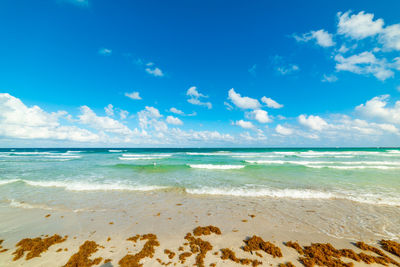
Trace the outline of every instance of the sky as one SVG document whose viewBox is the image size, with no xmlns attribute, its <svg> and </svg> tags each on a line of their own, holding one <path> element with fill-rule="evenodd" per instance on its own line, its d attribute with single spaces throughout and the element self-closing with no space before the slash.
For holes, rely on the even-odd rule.
<svg viewBox="0 0 400 267">
<path fill-rule="evenodd" d="M 375 1 L 371 0 L 338 1 L 256 0 L 251 1 L 193 0 L 38 0 L 1 0 L 0 6 L 0 147 L 317 147 L 400 146 L 400 2 L 396 0 Z"/>
</svg>

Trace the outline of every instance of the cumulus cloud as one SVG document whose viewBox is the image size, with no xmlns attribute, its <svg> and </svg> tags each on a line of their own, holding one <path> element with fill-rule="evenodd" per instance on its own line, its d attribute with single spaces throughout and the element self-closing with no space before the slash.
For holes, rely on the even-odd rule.
<svg viewBox="0 0 400 267">
<path fill-rule="evenodd" d="M 261 101 L 267 105 L 267 107 L 271 108 L 278 109 L 282 108 L 284 105 L 280 104 L 274 100 L 270 98 L 263 96 L 261 99 Z"/>
<path fill-rule="evenodd" d="M 97 116 L 94 111 L 87 106 L 81 106 L 80 109 L 81 113 L 82 114 L 78 115 L 79 123 L 90 126 L 94 129 L 101 131 L 120 134 L 129 135 L 133 133 L 127 126 L 116 120 L 105 116 Z"/>
<path fill-rule="evenodd" d="M 359 54 L 353 55 L 346 58 L 339 54 L 335 56 L 336 66 L 336 70 L 341 71 L 347 71 L 359 74 L 371 74 L 380 80 L 385 80 L 390 77 L 394 76 L 394 72 L 390 68 L 390 66 L 385 59 L 377 59 L 373 53 L 365 51 Z"/>
<path fill-rule="evenodd" d="M 242 97 L 238 92 L 237 94 L 233 88 L 229 90 L 228 95 L 228 99 L 230 99 L 234 105 L 242 109 L 258 109 L 260 106 L 259 100 L 248 97 Z"/>
<path fill-rule="evenodd" d="M 156 77 L 163 77 L 164 75 L 164 74 L 160 68 L 156 67 L 150 68 L 152 67 L 149 67 L 145 69 L 146 72 Z"/>
<path fill-rule="evenodd" d="M 384 95 L 380 96 L 377 96 L 368 101 L 364 104 L 362 104 L 356 107 L 356 111 L 360 112 L 364 117 L 372 119 L 377 119 L 383 122 L 389 123 L 400 124 L 400 101 L 396 101 L 393 107 L 387 107 L 389 98 L 389 95 Z"/>
<path fill-rule="evenodd" d="M 318 116 L 310 115 L 308 117 L 305 115 L 300 115 L 298 118 L 299 123 L 313 130 L 320 131 L 327 127 L 328 125 L 328 124 L 325 120 Z"/>
<path fill-rule="evenodd" d="M 253 129 L 254 127 L 253 123 L 249 121 L 239 120 L 240 121 L 236 121 L 234 124 L 243 128 L 248 129 Z"/>
<path fill-rule="evenodd" d="M 134 92 L 128 93 L 129 92 L 125 93 L 125 96 L 134 100 L 141 100 L 142 98 L 140 97 L 139 92 Z"/>
<path fill-rule="evenodd" d="M 206 106 L 209 110 L 210 108 L 211 110 L 212 106 L 211 102 L 203 102 L 202 103 L 201 98 L 207 98 L 209 97 L 198 92 L 197 87 L 193 86 L 187 90 L 186 95 L 189 96 L 188 102 L 194 105 Z"/>
<path fill-rule="evenodd" d="M 166 121 L 168 124 L 179 125 L 183 125 L 183 123 L 179 118 L 171 116 L 167 116 Z"/>
<path fill-rule="evenodd" d="M 183 115 L 184 113 L 184 112 L 174 107 L 171 107 L 169 111 L 176 114 Z"/>
<path fill-rule="evenodd" d="M 294 38 L 299 42 L 307 42 L 313 40 L 320 46 L 323 47 L 330 47 L 335 45 L 335 43 L 333 40 L 333 35 L 322 29 L 321 30 L 315 31 L 311 31 L 300 36 L 294 35 Z"/>
<path fill-rule="evenodd" d="M 328 83 L 336 82 L 338 79 L 336 75 L 332 74 L 328 75 L 324 74 L 322 80 L 320 81 L 325 82 L 330 82 Z"/>
<path fill-rule="evenodd" d="M 61 111 L 48 113 L 37 106 L 27 107 L 21 100 L 6 93 L 0 93 L 0 136 L 15 139 L 36 139 L 59 140 L 65 140 L 83 142 L 94 142 L 100 140 L 100 136 L 85 129 L 82 129 L 75 126 L 65 126 L 61 125 L 60 120 L 63 117 L 68 115 L 66 111 Z"/>
<path fill-rule="evenodd" d="M 278 124 L 275 129 L 275 130 L 278 134 L 285 135 L 285 136 L 288 135 L 292 135 L 293 133 L 293 129 L 288 128 L 283 126 L 279 124 Z"/>
<path fill-rule="evenodd" d="M 362 11 L 357 14 L 350 15 L 352 11 L 348 11 L 344 13 L 339 12 L 337 15 L 339 20 L 338 25 L 338 33 L 347 36 L 351 38 L 360 40 L 368 37 L 373 36 L 381 32 L 383 28 L 384 22 L 382 19 L 378 19 L 374 20 L 374 14 L 366 13 Z"/>
<path fill-rule="evenodd" d="M 385 28 L 380 36 L 379 41 L 383 44 L 386 49 L 391 50 L 400 50 L 400 24 L 395 24 Z"/>
<path fill-rule="evenodd" d="M 266 111 L 259 109 L 258 110 L 254 110 L 246 113 L 246 117 L 249 119 L 252 119 L 257 121 L 260 123 L 268 123 L 272 121 L 268 115 L 268 114 Z"/>
</svg>

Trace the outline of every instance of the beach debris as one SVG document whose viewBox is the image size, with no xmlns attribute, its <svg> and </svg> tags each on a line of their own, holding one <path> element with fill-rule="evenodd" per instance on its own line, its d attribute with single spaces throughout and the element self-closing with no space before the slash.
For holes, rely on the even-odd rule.
<svg viewBox="0 0 400 267">
<path fill-rule="evenodd" d="M 214 247 L 207 241 L 203 240 L 200 238 L 195 238 L 191 233 L 187 233 L 185 237 L 185 239 L 189 241 L 189 246 L 191 250 L 192 253 L 195 254 L 197 253 L 195 265 L 199 266 L 200 267 L 204 267 L 204 259 L 206 256 L 207 252 L 211 251 Z"/>
<path fill-rule="evenodd" d="M 109 225 L 113 225 L 115 223 L 113 222 L 109 222 Z"/>
<path fill-rule="evenodd" d="M 141 251 L 134 255 L 128 254 L 122 258 L 119 262 L 119 265 L 122 267 L 143 266 L 140 262 L 142 259 L 147 257 L 150 258 L 154 258 L 155 248 L 156 247 L 160 245 L 157 239 L 156 235 L 149 233 L 151 234 L 147 234 L 140 236 L 140 240 L 147 240 L 143 247 Z"/>
<path fill-rule="evenodd" d="M 381 240 L 380 243 L 383 249 L 391 253 L 400 257 L 400 243 L 394 242 L 396 241 L 386 240 Z"/>
<path fill-rule="evenodd" d="M 109 258 L 107 259 L 106 260 L 105 258 L 104 263 L 107 263 L 113 261 Z"/>
<path fill-rule="evenodd" d="M 55 244 L 64 242 L 67 238 L 67 236 L 63 238 L 59 235 L 55 234 L 54 236 L 43 238 L 39 237 L 31 239 L 32 238 L 26 238 L 19 241 L 16 245 L 17 249 L 11 254 L 16 255 L 14 256 L 13 261 L 15 261 L 23 257 L 25 252 L 28 252 L 25 258 L 27 260 L 29 260 L 35 257 L 40 257 L 41 253 L 42 253 L 48 250 L 48 248 Z"/>
<path fill-rule="evenodd" d="M 246 258 L 237 258 L 234 252 L 228 248 L 223 248 L 225 249 L 221 249 L 222 254 L 221 257 L 222 260 L 228 260 L 228 259 L 234 262 L 238 263 L 242 265 L 248 265 L 257 266 L 262 264 L 262 262 L 257 260 L 254 260 Z"/>
<path fill-rule="evenodd" d="M 221 235 L 221 231 L 218 227 L 210 225 L 209 226 L 201 227 L 200 226 L 196 227 L 193 231 L 193 234 L 196 236 L 206 235 L 210 235 L 212 233 L 219 235 Z"/>
<path fill-rule="evenodd" d="M 301 255 L 305 254 L 304 253 L 304 252 L 300 245 L 296 242 L 289 241 L 285 243 L 284 242 L 285 246 L 293 248 Z"/>
<path fill-rule="evenodd" d="M 185 263 L 187 257 L 189 257 L 193 254 L 190 252 L 184 252 L 180 254 L 179 257 L 180 262 L 183 264 Z"/>
<path fill-rule="evenodd" d="M 243 248 L 244 251 L 253 253 L 252 252 L 254 251 L 261 250 L 271 255 L 275 258 L 276 257 L 282 257 L 282 253 L 280 249 L 280 248 L 269 242 L 265 242 L 261 237 L 254 235 L 250 238 L 246 240 L 242 240 L 247 244 Z"/>
<path fill-rule="evenodd" d="M 96 258 L 92 260 L 88 258 L 93 254 L 98 251 L 99 246 L 96 242 L 87 240 L 79 247 L 79 251 L 73 255 L 72 255 L 68 261 L 63 267 L 89 267 L 94 265 L 98 265 L 103 259 L 100 257 Z"/>
<path fill-rule="evenodd" d="M 2 244 L 4 241 L 5 240 L 0 240 L 0 253 L 2 253 L 8 251 L 8 249 L 3 248 Z"/>
<path fill-rule="evenodd" d="M 176 254 L 168 249 L 165 249 L 164 252 L 167 256 L 168 254 L 168 257 L 169 259 L 173 259 L 174 258 Z"/>
<path fill-rule="evenodd" d="M 374 262 L 379 263 L 383 265 L 387 265 L 387 263 L 391 263 L 395 265 L 400 266 L 400 263 L 397 262 L 385 254 L 384 252 L 377 248 L 370 245 L 366 244 L 363 242 L 357 242 L 355 245 L 362 250 L 374 252 L 376 254 L 382 256 L 380 257 L 376 257 L 370 258 L 369 254 L 368 256 L 363 256 L 367 254 L 362 253 L 358 254 L 361 256 L 361 260 L 367 263 L 367 262 L 374 263 Z M 385 240 L 381 240 L 381 242 L 380 242 L 383 248 L 383 244 L 382 241 L 386 241 Z M 390 252 L 390 251 L 384 248 L 386 250 Z M 390 241 L 388 242 L 392 242 L 394 241 Z"/>
<path fill-rule="evenodd" d="M 280 267 L 295 267 L 295 265 L 291 262 L 287 262 L 285 263 L 281 263 L 277 266 Z"/>
<path fill-rule="evenodd" d="M 47 218 L 51 216 L 51 214 L 47 214 L 46 216 L 45 214 L 45 218 Z"/>
<path fill-rule="evenodd" d="M 314 265 L 324 266 L 350 267 L 354 265 L 352 262 L 345 262 L 341 260 L 342 257 L 351 259 L 357 262 L 361 261 L 367 264 L 377 263 L 386 266 L 390 263 L 395 265 L 400 266 L 397 262 L 390 258 L 386 255 L 380 250 L 372 246 L 368 245 L 363 242 L 357 242 L 355 245 L 359 248 L 366 251 L 370 251 L 375 253 L 380 256 L 374 256 L 363 253 L 364 252 L 358 253 L 355 252 L 351 249 L 337 249 L 333 247 L 330 243 L 313 243 L 309 246 L 304 246 L 303 248 L 296 242 L 289 241 L 284 244 L 287 246 L 295 249 L 302 257 L 299 258 L 299 260 L 304 266 L 309 267 L 316 266 Z"/>
<path fill-rule="evenodd" d="M 127 241 L 131 241 L 135 243 L 137 242 L 137 241 L 140 237 L 140 235 L 135 235 L 135 236 L 127 238 Z"/>
</svg>

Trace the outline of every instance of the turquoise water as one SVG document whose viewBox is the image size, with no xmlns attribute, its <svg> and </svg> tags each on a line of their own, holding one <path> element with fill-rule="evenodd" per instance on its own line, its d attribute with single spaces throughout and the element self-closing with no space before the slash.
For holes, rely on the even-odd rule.
<svg viewBox="0 0 400 267">
<path fill-rule="evenodd" d="M 171 190 L 193 195 L 227 195 L 241 197 L 262 197 L 310 199 L 347 199 L 352 201 L 377 205 L 400 206 L 400 148 L 372 149 L 319 149 L 313 148 L 293 149 L 86 149 L 0 149 L 0 200 L 7 201 L 20 198 L 34 192 L 47 193 L 65 191 L 81 192 L 100 191 L 144 191 Z"/>
</svg>

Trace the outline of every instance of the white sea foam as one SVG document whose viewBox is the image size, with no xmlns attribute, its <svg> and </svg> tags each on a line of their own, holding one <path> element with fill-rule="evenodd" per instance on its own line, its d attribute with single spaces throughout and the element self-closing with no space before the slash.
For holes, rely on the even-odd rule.
<svg viewBox="0 0 400 267">
<path fill-rule="evenodd" d="M 82 158 L 82 156 L 74 155 L 47 155 L 43 157 L 48 158 L 62 158 L 69 159 L 78 158 Z"/>
<path fill-rule="evenodd" d="M 361 203 L 377 205 L 400 206 L 400 199 L 392 196 L 385 196 L 374 194 L 365 194 L 361 193 L 357 194 L 353 192 L 329 192 L 306 189 L 284 189 L 262 188 L 224 188 L 204 187 L 199 188 L 187 188 L 186 192 L 190 194 L 211 195 L 220 195 L 240 197 L 269 197 L 278 198 L 301 199 L 344 199 Z"/>
<path fill-rule="evenodd" d="M 7 180 L 0 180 L 0 186 L 3 185 L 4 185 L 17 182 L 21 180 L 19 179 L 11 179 Z"/>
<path fill-rule="evenodd" d="M 55 187 L 64 188 L 70 191 L 109 191 L 113 190 L 130 191 L 151 191 L 165 189 L 169 187 L 161 186 L 139 185 L 134 185 L 119 183 L 98 183 L 82 182 L 60 181 L 38 181 L 22 180 L 27 184 L 31 186 L 44 187 Z"/>
<path fill-rule="evenodd" d="M 288 198 L 311 199 L 329 199 L 335 196 L 331 193 L 327 192 L 323 192 L 311 190 L 291 189 L 281 189 L 259 188 L 221 188 L 205 187 L 192 189 L 188 188 L 187 187 L 186 192 L 190 194 L 220 195 L 242 196 L 249 197 L 264 197 Z"/>
<path fill-rule="evenodd" d="M 120 160 L 129 160 L 127 161 L 132 160 L 156 160 L 161 158 L 159 157 L 119 157 Z"/>
<path fill-rule="evenodd" d="M 10 154 L 21 155 L 50 155 L 55 153 L 53 152 L 13 152 Z"/>
<path fill-rule="evenodd" d="M 37 209 L 50 210 L 54 210 L 54 209 L 46 205 L 36 204 L 31 204 L 14 200 L 15 199 L 11 199 L 9 202 L 9 205 L 12 207 L 27 209 Z"/>
<path fill-rule="evenodd" d="M 171 154 L 155 154 L 147 153 L 145 154 L 123 154 L 122 157 L 170 157 L 173 155 Z"/>
<path fill-rule="evenodd" d="M 363 169 L 367 168 L 378 169 L 396 169 L 400 168 L 400 162 L 382 161 L 323 161 L 297 161 L 275 160 L 246 160 L 246 162 L 254 164 L 272 164 L 270 165 L 278 164 L 280 165 L 285 164 L 300 165 L 313 168 L 325 168 L 346 169 Z M 348 165 L 346 166 L 340 166 L 342 165 Z"/>
<path fill-rule="evenodd" d="M 112 153 L 116 153 L 125 152 L 128 150 L 108 150 L 108 152 Z"/>
<path fill-rule="evenodd" d="M 226 170 L 231 169 L 240 169 L 245 167 L 245 165 L 223 165 L 205 164 L 188 164 L 191 168 L 206 169 Z"/>
</svg>

